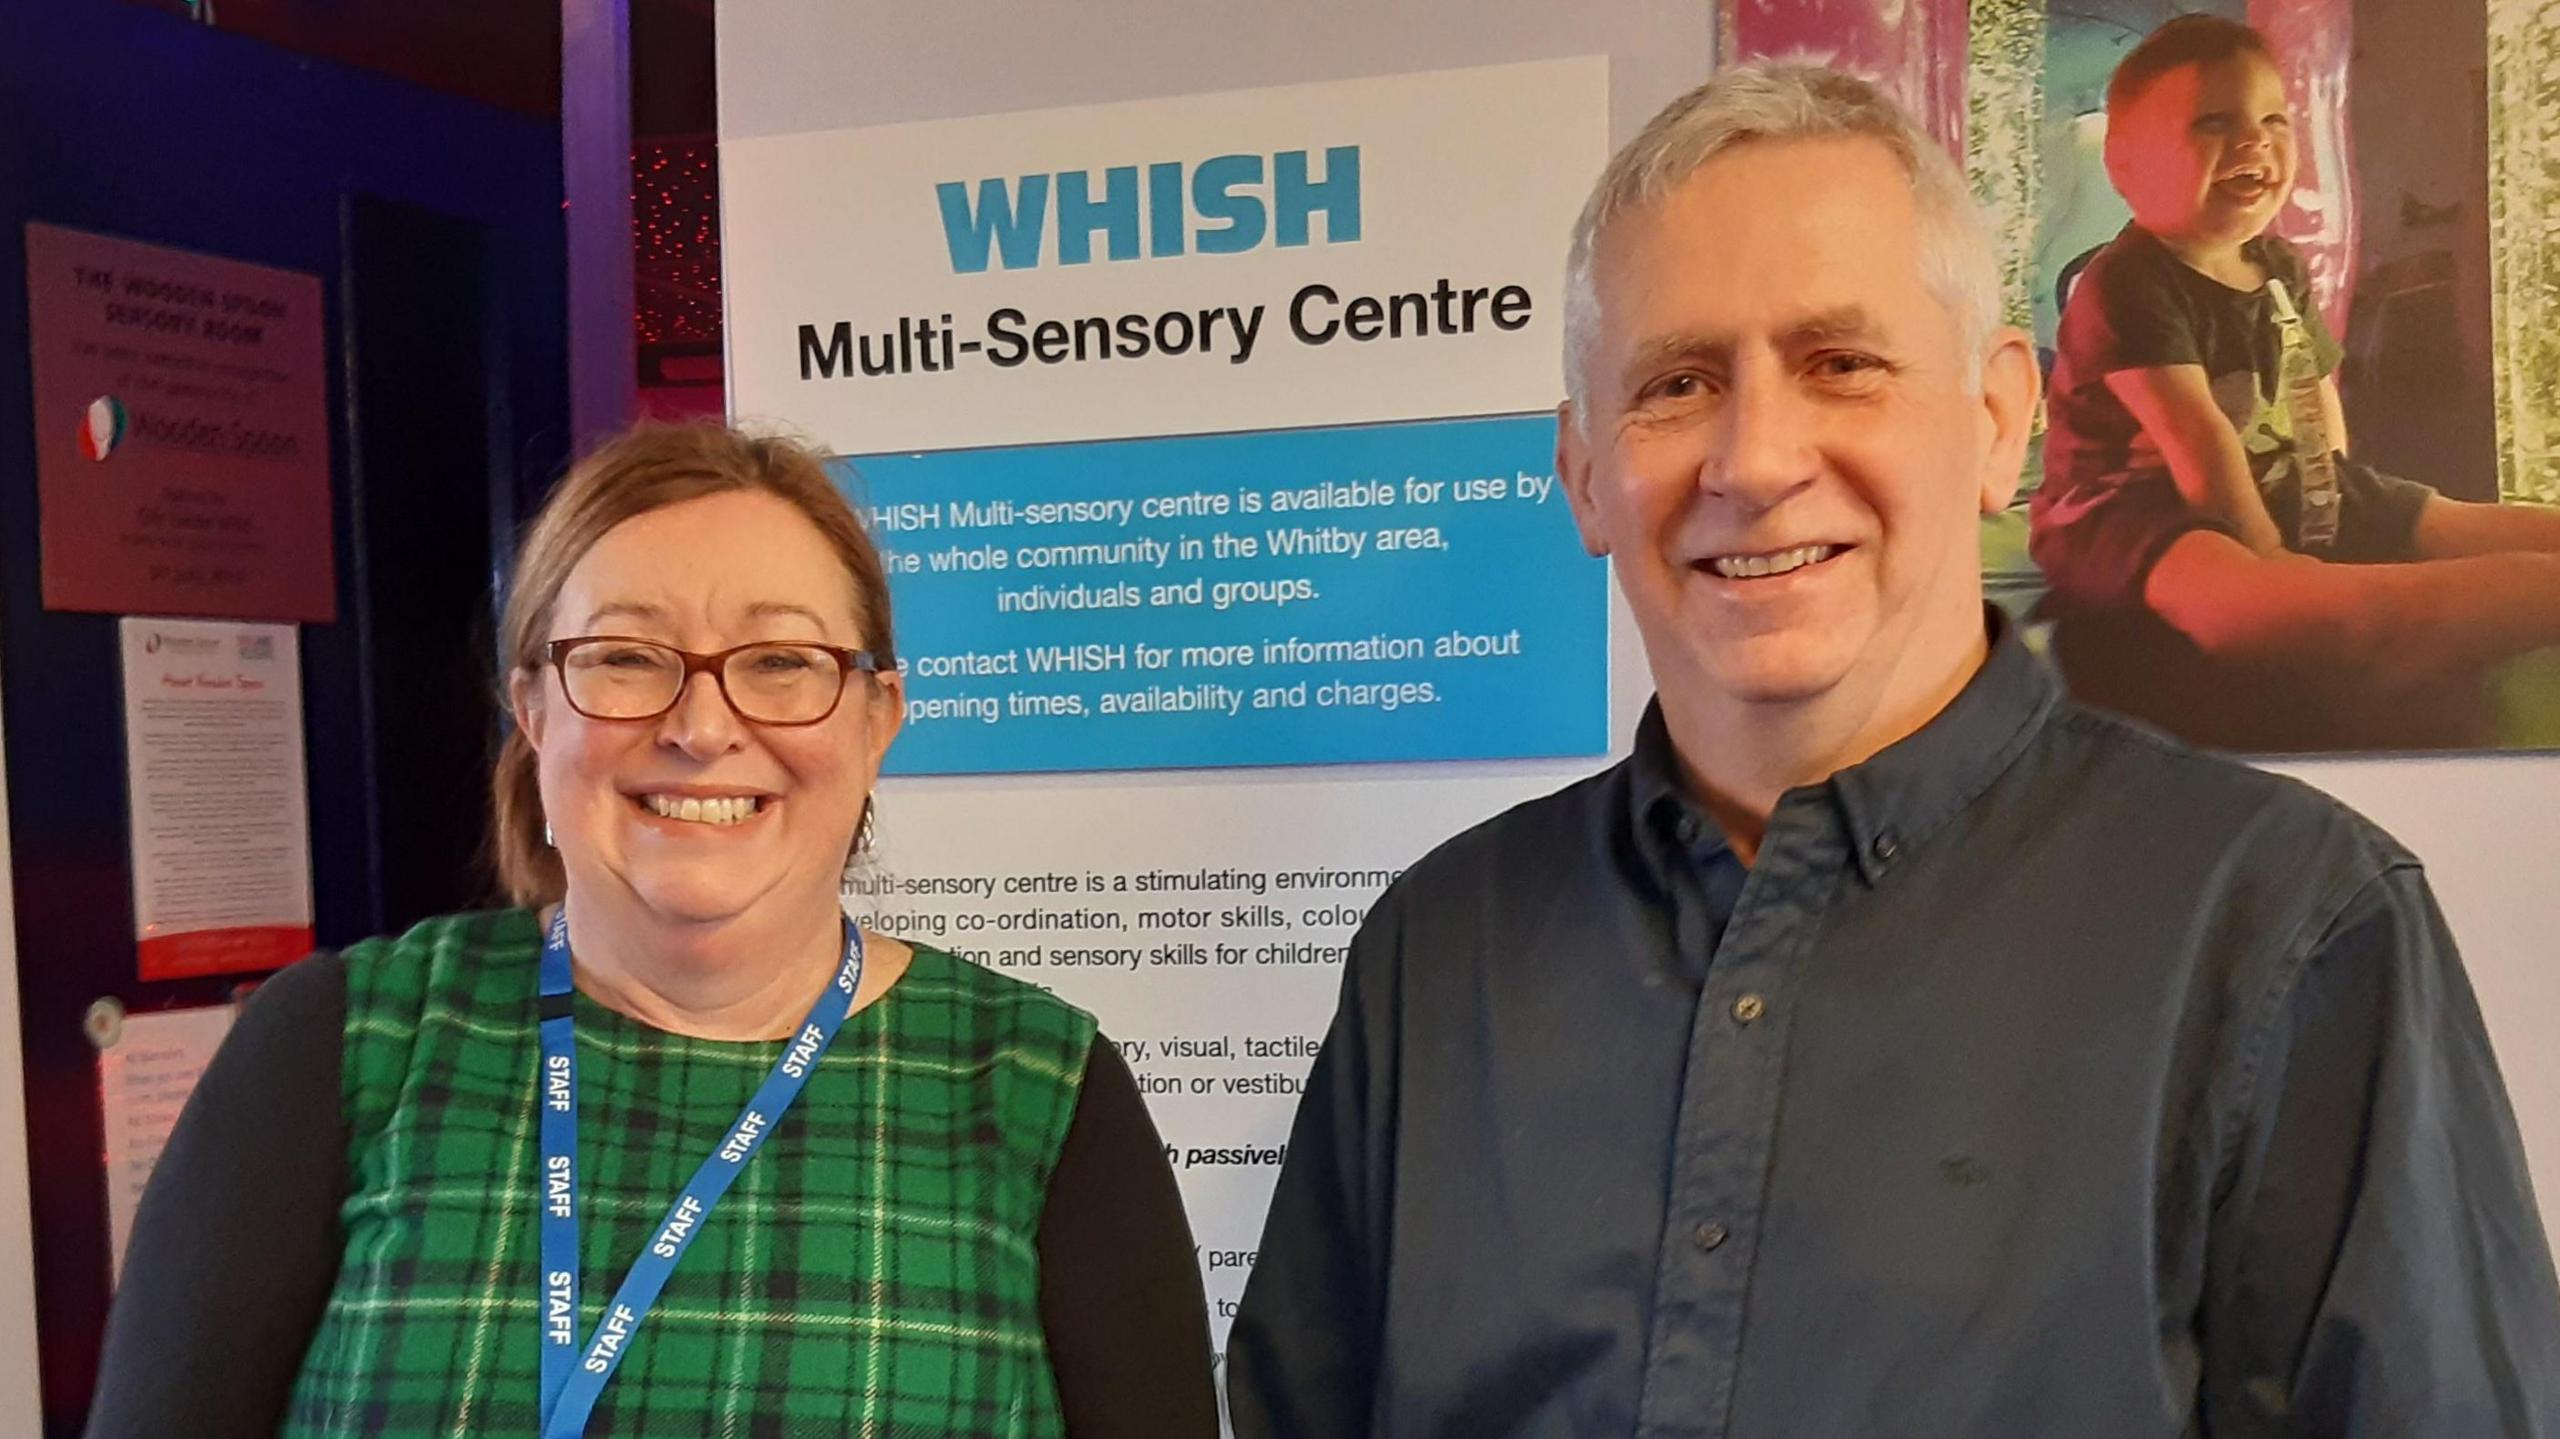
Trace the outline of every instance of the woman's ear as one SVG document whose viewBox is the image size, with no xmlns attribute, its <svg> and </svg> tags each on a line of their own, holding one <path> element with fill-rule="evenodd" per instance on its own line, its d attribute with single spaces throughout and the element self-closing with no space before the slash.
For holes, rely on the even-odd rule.
<svg viewBox="0 0 2560 1439">
<path fill-rule="evenodd" d="M 903 671 L 889 666 L 874 675 L 869 686 L 871 762 L 875 773 L 893 739 L 904 723 Z"/>
<path fill-rule="evenodd" d="M 542 743 L 542 727 L 545 719 L 544 688 L 541 683 L 541 671 L 518 666 L 512 674 L 508 686 L 509 706 L 516 728 L 538 752 Z"/>
</svg>

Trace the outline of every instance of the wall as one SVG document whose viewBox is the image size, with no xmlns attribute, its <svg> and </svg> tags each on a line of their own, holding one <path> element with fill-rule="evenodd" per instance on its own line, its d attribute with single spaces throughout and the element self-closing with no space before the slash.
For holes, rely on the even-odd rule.
<svg viewBox="0 0 2560 1439">
<path fill-rule="evenodd" d="M 43 1318 L 44 1406 L 50 1433 L 75 1430 L 91 1387 L 106 1264 L 94 1063 L 77 1018 L 92 998 L 113 994 L 134 1010 L 213 1001 L 229 988 L 222 979 L 144 986 L 135 981 L 114 617 L 41 610 L 30 426 L 62 419 L 29 415 L 22 227 L 35 219 L 312 273 L 323 281 L 333 347 L 342 347 L 330 391 L 340 620 L 303 632 L 316 916 L 323 944 L 347 943 L 385 923 L 378 784 L 417 786 L 375 750 L 371 681 L 415 655 L 409 635 L 372 626 L 367 557 L 350 538 L 363 532 L 364 473 L 355 456 L 394 437 L 364 431 L 365 370 L 342 350 L 355 342 L 348 297 L 431 285 L 430 277 L 358 272 L 349 235 L 360 198 L 411 206 L 477 229 L 485 257 L 474 267 L 487 318 L 482 373 L 449 376 L 457 395 L 485 392 L 485 450 L 440 483 L 496 490 L 471 496 L 503 526 L 559 462 L 565 417 L 557 128 L 112 0 L 9 3 L 7 43 L 0 45 L 0 571 L 13 871 L 34 1224 L 46 1239 L 35 1274 Z M 15 1394 L 0 1396 L 0 1413 L 34 1408 Z"/>
<path fill-rule="evenodd" d="M 25 1121 L 19 1077 L 21 1064 L 14 895 L 9 869 L 8 800 L 6 774 L 0 771 L 0 1405 L 0 1437 L 22 1439 L 40 1432 L 37 1406 L 31 1402 L 40 1382 Z M 5 751 L 6 725 L 0 722 L 0 751 Z"/>
</svg>

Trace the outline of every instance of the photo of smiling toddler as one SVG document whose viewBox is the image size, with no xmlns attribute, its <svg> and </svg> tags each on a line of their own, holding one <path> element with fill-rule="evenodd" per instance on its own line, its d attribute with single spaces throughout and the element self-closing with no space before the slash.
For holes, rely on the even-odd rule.
<svg viewBox="0 0 2560 1439">
<path fill-rule="evenodd" d="M 2451 499 L 2445 476 L 2400 477 L 2354 459 L 2337 379 L 2341 358 L 2303 254 L 2270 229 L 2295 188 L 2298 142 L 2279 58 L 2261 32 L 2229 18 L 2184 14 L 2156 28 L 2120 60 L 2106 86 L 2104 171 L 2133 218 L 2069 280 L 2054 344 L 2041 486 L 2032 501 L 2030 551 L 2048 586 L 2054 655 L 2082 697 L 2151 719 L 2195 742 L 2264 750 L 2460 747 L 2485 742 L 2487 681 L 2501 664 L 2560 644 L 2560 507 Z"/>
</svg>

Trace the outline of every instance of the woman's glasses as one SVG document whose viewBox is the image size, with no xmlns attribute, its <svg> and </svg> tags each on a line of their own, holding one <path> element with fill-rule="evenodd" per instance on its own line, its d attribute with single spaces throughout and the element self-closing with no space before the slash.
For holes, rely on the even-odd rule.
<svg viewBox="0 0 2560 1439">
<path fill-rule="evenodd" d="M 559 673 L 569 704 L 581 714 L 599 720 L 649 720 L 671 711 L 694 673 L 711 673 L 728 704 L 745 720 L 770 727 L 817 724 L 835 712 L 850 674 L 878 672 L 879 660 L 868 651 L 810 642 L 755 642 L 704 655 L 657 642 L 620 636 L 587 636 L 549 640 L 543 652 Z"/>
</svg>

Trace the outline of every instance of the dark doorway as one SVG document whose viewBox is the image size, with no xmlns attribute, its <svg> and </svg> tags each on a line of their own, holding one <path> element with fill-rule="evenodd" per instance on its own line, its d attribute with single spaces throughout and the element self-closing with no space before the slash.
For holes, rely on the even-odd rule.
<svg viewBox="0 0 2560 1439">
<path fill-rule="evenodd" d="M 507 389 L 489 319 L 495 308 L 482 225 L 404 204 L 359 194 L 346 201 L 346 327 L 362 635 L 369 833 L 376 837 L 370 877 L 378 923 L 394 933 L 429 915 L 478 906 L 489 893 L 478 859 L 484 805 L 475 777 L 484 774 L 494 738 L 491 479 L 508 471 L 492 461 L 491 436 L 508 429 L 496 407 Z"/>
</svg>

